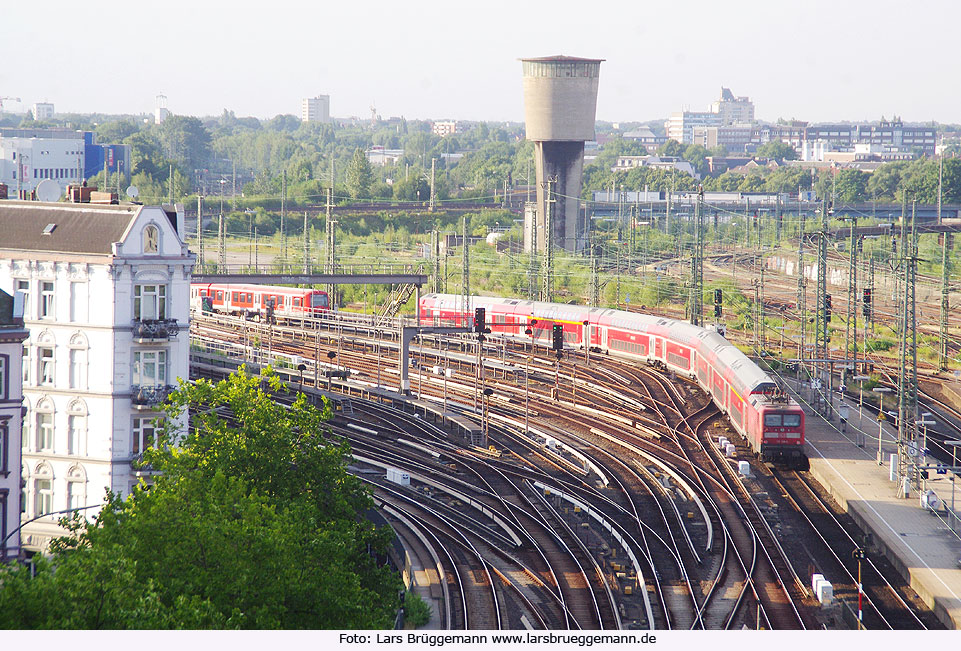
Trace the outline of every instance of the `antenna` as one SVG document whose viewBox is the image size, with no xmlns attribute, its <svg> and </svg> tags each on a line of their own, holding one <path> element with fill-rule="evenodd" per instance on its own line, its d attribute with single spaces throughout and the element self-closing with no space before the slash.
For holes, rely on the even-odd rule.
<svg viewBox="0 0 961 651">
<path fill-rule="evenodd" d="M 45 179 L 37 185 L 35 190 L 36 196 L 39 201 L 46 202 L 55 202 L 59 200 L 62 194 L 61 189 L 58 183 L 51 179 Z"/>
<path fill-rule="evenodd" d="M 372 101 L 370 108 L 369 106 L 371 113 L 371 120 L 372 124 L 377 122 L 377 115 L 375 105 L 376 104 Z"/>
<path fill-rule="evenodd" d="M 139 189 L 136 185 L 131 185 L 125 190 L 126 194 L 131 200 L 135 200 L 139 195 Z"/>
</svg>

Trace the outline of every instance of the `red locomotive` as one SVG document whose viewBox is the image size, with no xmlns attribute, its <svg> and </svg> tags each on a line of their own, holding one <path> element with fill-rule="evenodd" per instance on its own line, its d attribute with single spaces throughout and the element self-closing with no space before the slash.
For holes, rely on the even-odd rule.
<svg viewBox="0 0 961 651">
<path fill-rule="evenodd" d="M 798 404 L 783 393 L 775 382 L 741 351 L 716 332 L 673 319 L 609 309 L 489 297 L 470 297 L 470 314 L 463 314 L 460 295 L 427 294 L 420 299 L 420 314 L 422 321 L 469 326 L 475 308 L 485 307 L 487 325 L 493 332 L 531 338 L 550 343 L 553 324 L 561 324 L 566 344 L 584 347 L 586 339 L 591 349 L 662 364 L 667 368 L 689 376 L 710 394 L 715 403 L 728 414 L 733 425 L 761 459 L 806 470 L 808 462 L 804 449 L 804 412 Z"/>
<path fill-rule="evenodd" d="M 255 316 L 261 319 L 270 316 L 288 318 L 316 317 L 330 309 L 328 294 L 323 291 L 311 289 L 245 284 L 191 284 L 191 303 L 194 307 L 211 312 L 234 315 Z"/>
</svg>

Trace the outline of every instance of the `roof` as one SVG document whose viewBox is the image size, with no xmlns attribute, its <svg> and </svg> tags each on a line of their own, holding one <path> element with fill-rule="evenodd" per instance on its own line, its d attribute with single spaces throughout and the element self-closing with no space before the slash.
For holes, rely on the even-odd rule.
<svg viewBox="0 0 961 651">
<path fill-rule="evenodd" d="M 3 235 L 0 248 L 24 251 L 60 252 L 86 254 L 111 254 L 112 244 L 121 240 L 129 224 L 143 206 L 137 205 L 106 205 L 12 201 L 0 201 L 0 231 Z"/>
<path fill-rule="evenodd" d="M 524 62 L 551 62 L 555 61 L 560 62 L 588 62 L 599 63 L 605 61 L 605 59 L 600 59 L 582 58 L 563 55 L 555 55 L 553 56 L 530 58 L 521 58 L 520 60 Z"/>
</svg>

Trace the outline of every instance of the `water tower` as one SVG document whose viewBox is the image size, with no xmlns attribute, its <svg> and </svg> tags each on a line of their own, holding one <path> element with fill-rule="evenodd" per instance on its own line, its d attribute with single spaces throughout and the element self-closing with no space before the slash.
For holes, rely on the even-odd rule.
<svg viewBox="0 0 961 651">
<path fill-rule="evenodd" d="M 545 229 L 547 213 L 547 181 L 557 179 L 552 188 L 555 199 L 552 221 L 554 246 L 576 251 L 586 246 L 587 227 L 579 217 L 578 205 L 581 188 L 585 142 L 595 138 L 595 117 L 600 63 L 604 60 L 562 56 L 522 59 L 525 108 L 526 137 L 535 143 L 535 158 L 537 193 L 535 224 L 525 223 L 525 248 L 529 250 L 531 245 L 530 230 L 533 224 L 537 230 L 536 244 L 538 250 L 544 250 L 547 240 Z"/>
</svg>

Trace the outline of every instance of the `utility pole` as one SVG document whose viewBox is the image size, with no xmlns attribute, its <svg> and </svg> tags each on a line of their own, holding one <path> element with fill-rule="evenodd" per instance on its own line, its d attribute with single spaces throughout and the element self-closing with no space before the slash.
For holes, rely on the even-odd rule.
<svg viewBox="0 0 961 651">
<path fill-rule="evenodd" d="M 695 206 L 694 233 L 694 240 L 691 253 L 691 283 L 689 301 L 690 321 L 692 325 L 703 326 L 703 235 L 702 212 L 703 188 L 699 188 Z"/>
<path fill-rule="evenodd" d="M 828 385 L 830 366 L 828 361 L 829 324 L 828 320 L 827 289 L 827 257 L 828 219 L 830 204 L 827 195 L 822 198 L 821 219 L 821 228 L 818 240 L 817 281 L 817 308 L 815 332 L 815 356 L 824 365 L 820 377 L 823 386 L 815 395 L 815 403 L 821 405 L 820 411 L 826 418 L 831 419 L 830 406 L 830 389 L 825 389 L 824 385 Z"/>
<path fill-rule="evenodd" d="M 531 231 L 530 235 L 531 241 L 530 253 L 528 271 L 528 299 L 533 301 L 538 299 L 537 290 L 537 233 L 538 229 L 537 227 L 536 208 L 532 207 L 530 201 L 526 205 L 529 207 L 531 216 L 530 222 L 531 226 Z"/>
<path fill-rule="evenodd" d="M 806 281 L 804 263 L 805 216 L 801 209 L 800 199 L 798 203 L 799 221 L 799 231 L 797 261 L 797 304 L 800 317 L 800 331 L 799 366 L 800 371 L 798 376 L 799 378 L 803 375 L 806 344 L 807 321 L 806 306 Z"/>
<path fill-rule="evenodd" d="M 950 260 L 948 252 L 952 237 L 952 233 L 944 232 L 942 243 L 942 264 L 941 295 L 939 333 L 940 335 L 939 360 L 938 371 L 946 371 L 948 368 L 947 346 L 948 328 L 949 298 L 949 288 L 948 284 L 950 272 L 949 271 Z"/>
<path fill-rule="evenodd" d="M 337 222 L 332 219 L 332 188 L 327 188 L 326 197 L 326 245 L 327 261 L 325 273 L 332 274 L 336 273 L 336 226 Z M 327 288 L 329 299 L 332 306 L 337 304 L 336 299 L 337 286 L 331 282 Z"/>
<path fill-rule="evenodd" d="M 197 237 L 199 253 L 198 261 L 201 271 L 205 270 L 204 244 L 203 235 L 203 195 L 198 193 L 198 207 L 197 230 Z"/>
<path fill-rule="evenodd" d="M 462 229 L 463 255 L 462 264 L 462 281 L 461 285 L 462 295 L 462 313 L 465 319 L 469 319 L 470 305 L 469 268 L 468 224 L 468 218 L 465 214 L 463 218 Z"/>
<path fill-rule="evenodd" d="M 857 374 L 857 258 L 858 239 L 857 234 L 857 215 L 853 213 L 848 218 L 850 222 L 849 282 L 848 289 L 848 299 L 845 344 L 846 358 L 849 354 L 853 359 L 853 373 Z M 852 339 L 854 344 L 852 349 Z"/>
<path fill-rule="evenodd" d="M 920 453 L 917 433 L 918 407 L 916 310 L 916 281 L 917 259 L 916 198 L 912 204 L 912 220 L 909 240 L 904 241 L 902 246 L 904 269 L 904 293 L 901 314 L 901 329 L 899 393 L 898 442 L 898 482 L 903 482 L 906 490 L 909 483 L 920 487 L 917 464 L 914 458 Z M 903 495 L 907 498 L 907 489 Z"/>
<path fill-rule="evenodd" d="M 782 228 L 783 216 L 781 206 L 780 194 L 778 194 L 776 198 L 776 217 L 775 242 L 776 246 L 780 246 Z"/>
<path fill-rule="evenodd" d="M 441 293 L 441 281 L 440 258 L 440 234 L 438 230 L 435 229 L 431 231 L 432 237 L 432 250 L 434 274 L 434 278 L 433 289 L 434 293 Z"/>
<path fill-rule="evenodd" d="M 222 210 L 219 216 L 218 252 L 219 254 L 218 263 L 218 272 L 222 273 L 226 273 L 226 260 L 225 237 L 225 222 Z"/>
<path fill-rule="evenodd" d="M 431 164 L 430 185 L 429 212 L 434 212 L 435 202 L 435 165 L 436 159 L 432 158 Z"/>
<path fill-rule="evenodd" d="M 547 302 L 553 302 L 553 279 L 554 219 L 556 199 L 554 197 L 554 188 L 557 181 L 556 176 L 551 176 L 546 182 L 547 197 L 546 202 L 547 211 L 545 225 L 545 251 L 543 261 L 542 294 L 541 300 Z"/>
<path fill-rule="evenodd" d="M 590 251 L 591 275 L 590 300 L 590 307 L 599 307 L 599 290 L 598 263 L 593 244 L 590 244 Z"/>
<path fill-rule="evenodd" d="M 303 268 L 305 274 L 311 274 L 310 251 L 310 240 L 308 222 L 308 213 L 306 210 L 304 214 L 303 241 Z"/>
<path fill-rule="evenodd" d="M 286 170 L 282 170 L 282 183 L 281 206 L 280 231 L 281 245 L 281 260 L 283 261 L 283 265 L 286 266 L 287 260 L 287 242 L 285 228 L 285 204 L 287 188 Z"/>
</svg>

